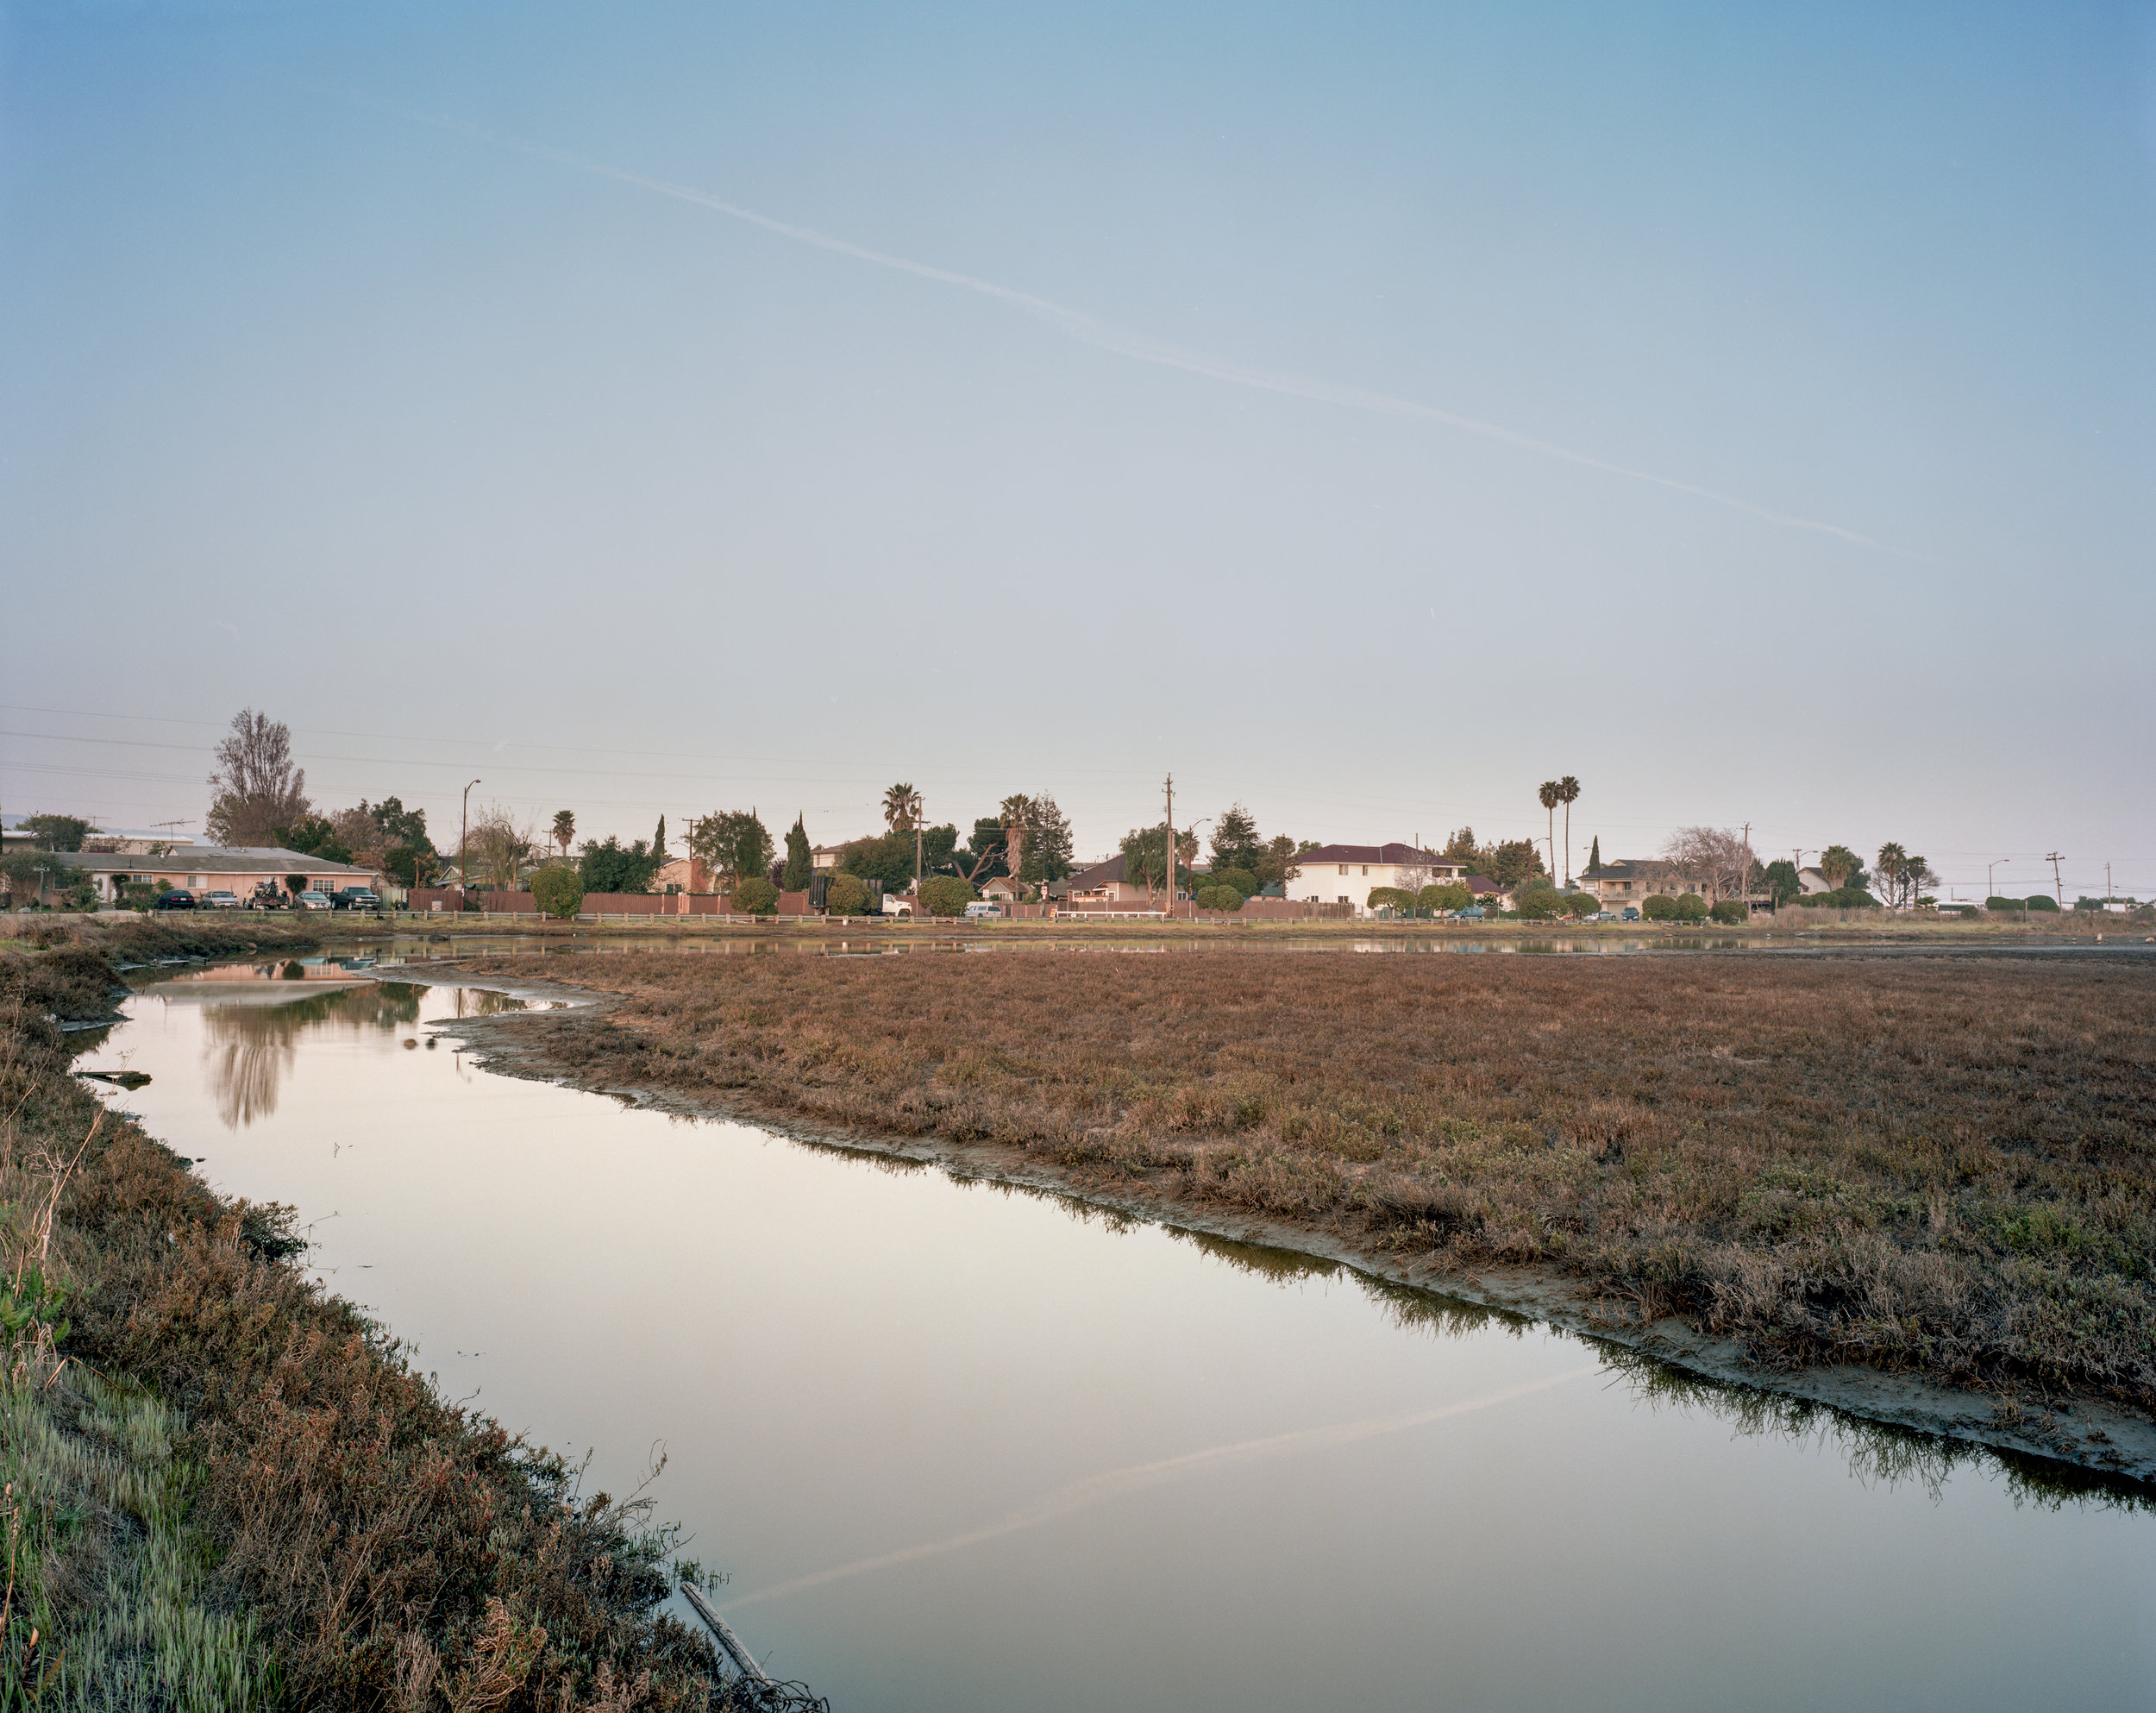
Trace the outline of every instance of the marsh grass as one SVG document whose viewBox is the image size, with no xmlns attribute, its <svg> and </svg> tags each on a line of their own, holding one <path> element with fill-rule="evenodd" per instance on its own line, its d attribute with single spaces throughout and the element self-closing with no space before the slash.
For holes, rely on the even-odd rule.
<svg viewBox="0 0 2156 1713">
<path fill-rule="evenodd" d="M 1573 1274 L 1614 1320 L 1681 1316 L 1774 1364 L 1851 1361 L 1990 1389 L 2084 1390 L 2156 1409 L 2156 965 L 2091 958 L 1929 957 L 1585 958 L 1142 957 L 705 958 L 633 953 L 579 965 L 578 980 L 625 997 L 608 1015 L 544 1015 L 520 1026 L 555 1065 L 586 1082 L 674 1089 L 846 1127 L 989 1145 L 1041 1159 L 1083 1185 L 1139 1189 L 1193 1208 L 1299 1223 L 1455 1275 L 1514 1264 Z M 546 959 L 486 957 L 468 967 L 525 977 L 561 973 Z"/>
</svg>

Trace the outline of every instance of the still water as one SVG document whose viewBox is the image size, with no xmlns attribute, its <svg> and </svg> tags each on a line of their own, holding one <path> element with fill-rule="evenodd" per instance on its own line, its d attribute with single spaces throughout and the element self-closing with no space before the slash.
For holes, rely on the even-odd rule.
<svg viewBox="0 0 2156 1713">
<path fill-rule="evenodd" d="M 1587 1342 L 1373 1284 L 1344 1270 L 1106 1219 L 1062 1202 L 789 1141 L 744 1124 L 683 1120 L 475 1069 L 442 1026 L 505 1002 L 468 989 L 358 981 L 313 963 L 240 970 L 146 989 L 85 1067 L 148 1072 L 148 1085 L 110 1095 L 224 1192 L 298 1207 L 322 1278 L 394 1328 L 445 1388 L 539 1441 L 592 1456 L 592 1481 L 619 1493 L 664 1449 L 660 1509 L 696 1531 L 693 1553 L 730 1573 L 718 1603 L 775 1675 L 805 1678 L 842 1710 L 1026 1710 L 2115 1709 L 2156 1702 L 2156 1517 L 2129 1495 L 2063 1489 L 1978 1455 L 1776 1409 L 1752 1393 L 1666 1384 Z"/>
</svg>

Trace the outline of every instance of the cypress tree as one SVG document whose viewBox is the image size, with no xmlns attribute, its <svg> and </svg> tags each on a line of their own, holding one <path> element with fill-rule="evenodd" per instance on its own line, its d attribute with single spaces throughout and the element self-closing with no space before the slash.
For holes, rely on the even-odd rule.
<svg viewBox="0 0 2156 1713">
<path fill-rule="evenodd" d="M 787 835 L 787 858 L 781 882 L 783 889 L 789 892 L 803 892 L 808 889 L 813 871 L 812 853 L 803 819 L 798 815 L 796 821 Z"/>
<path fill-rule="evenodd" d="M 1599 850 L 1599 835 L 1593 841 L 1586 872 L 1587 876 L 1591 878 L 1599 875 L 1601 866 L 1601 862 Z"/>
<path fill-rule="evenodd" d="M 661 813 L 658 819 L 651 849 L 651 854 L 656 863 L 663 864 L 667 859 L 666 843 L 666 817 Z"/>
</svg>

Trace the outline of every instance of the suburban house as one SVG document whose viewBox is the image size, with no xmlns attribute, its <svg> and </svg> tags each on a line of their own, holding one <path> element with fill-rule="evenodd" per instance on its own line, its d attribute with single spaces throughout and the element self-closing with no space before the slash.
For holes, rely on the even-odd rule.
<svg viewBox="0 0 2156 1713">
<path fill-rule="evenodd" d="M 1638 908 L 1648 896 L 1702 894 L 1712 902 L 1715 894 L 1711 886 L 1684 877 L 1670 862 L 1649 859 L 1630 859 L 1606 863 L 1589 882 L 1604 910 L 1619 911 L 1627 907 Z"/>
<path fill-rule="evenodd" d="M 987 881 L 980 887 L 979 891 L 982 899 L 1006 903 L 1018 901 L 1024 889 L 1021 884 L 1006 876 L 997 876 Z"/>
<path fill-rule="evenodd" d="M 1390 887 L 1419 891 L 1424 886 L 1468 881 L 1465 864 L 1397 841 L 1377 846 L 1328 844 L 1304 852 L 1294 859 L 1300 869 L 1299 877 L 1288 882 L 1288 897 L 1313 902 L 1350 906 L 1358 916 L 1368 913 L 1368 895 L 1374 888 Z"/>
<path fill-rule="evenodd" d="M 118 902 L 120 886 L 131 882 L 157 883 L 192 891 L 227 890 L 245 900 L 260 882 L 273 882 L 282 892 L 286 876 L 304 876 L 306 888 L 328 892 L 361 886 L 379 890 L 381 878 L 379 871 L 275 848 L 202 846 L 177 850 L 158 858 L 121 852 L 68 852 L 62 860 L 85 872 L 94 885 L 100 903 Z"/>
<path fill-rule="evenodd" d="M 836 871 L 845 849 L 843 844 L 814 846 L 811 851 L 812 869 L 818 871 Z"/>
<path fill-rule="evenodd" d="M 715 890 L 713 881 L 700 859 L 690 855 L 672 859 L 654 871 L 648 889 L 658 893 L 710 894 Z"/>
<path fill-rule="evenodd" d="M 1067 882 L 1069 899 L 1075 904 L 1100 903 L 1144 905 L 1150 900 L 1157 906 L 1161 899 L 1157 889 L 1149 892 L 1145 887 L 1125 879 L 1125 859 L 1121 854 L 1072 874 Z"/>
<path fill-rule="evenodd" d="M 1801 868 L 1796 873 L 1801 893 L 1805 895 L 1814 895 L 1837 890 L 1834 885 L 1817 867 Z"/>
</svg>

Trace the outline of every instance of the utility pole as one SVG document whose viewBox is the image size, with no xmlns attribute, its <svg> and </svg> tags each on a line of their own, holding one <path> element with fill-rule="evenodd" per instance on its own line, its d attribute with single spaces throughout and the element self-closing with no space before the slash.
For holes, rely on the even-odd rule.
<svg viewBox="0 0 2156 1713">
<path fill-rule="evenodd" d="M 1166 856 L 1167 889 L 1165 903 L 1165 918 L 1172 919 L 1175 899 L 1175 858 L 1173 817 L 1173 781 L 1171 772 L 1165 780 L 1166 802 Z"/>
<path fill-rule="evenodd" d="M 1995 877 L 1996 868 L 2002 864 L 2010 864 L 2010 859 L 1995 859 L 1987 863 L 1987 909 L 1990 897 L 1996 895 Z"/>
<path fill-rule="evenodd" d="M 916 793 L 912 806 L 912 812 L 917 838 L 917 856 L 914 894 L 918 903 L 923 875 L 924 842 L 924 802 L 920 794 Z"/>
<path fill-rule="evenodd" d="M 2063 911 L 2063 886 L 2060 881 L 2059 865 L 2061 860 L 2060 852 L 2047 853 L 2044 860 L 2049 862 L 2054 869 L 2055 899 Z"/>
<path fill-rule="evenodd" d="M 1743 865 L 1739 890 L 1739 899 L 1745 902 L 1748 921 L 1750 907 L 1750 888 L 1749 872 L 1752 861 L 1749 850 L 1749 822 L 1743 825 Z"/>
<path fill-rule="evenodd" d="M 2112 876 L 2112 865 L 2108 859 L 2105 863 L 2106 875 L 2106 892 L 2104 902 L 2108 906 L 2115 900 Z"/>
</svg>

